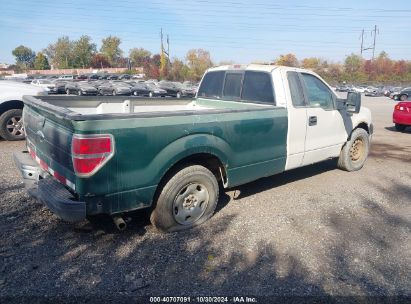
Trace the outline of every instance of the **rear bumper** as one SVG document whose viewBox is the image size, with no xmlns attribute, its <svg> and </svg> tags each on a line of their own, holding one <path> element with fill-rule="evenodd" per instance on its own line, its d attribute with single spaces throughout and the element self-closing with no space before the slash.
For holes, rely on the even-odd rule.
<svg viewBox="0 0 411 304">
<path fill-rule="evenodd" d="M 51 211 L 64 220 L 71 222 L 79 221 L 86 218 L 86 203 L 82 202 L 76 201 L 74 196 L 60 183 L 39 168 L 36 162 L 32 160 L 28 153 L 22 152 L 14 153 L 14 160 L 17 167 L 22 175 L 25 186 L 29 194 L 47 206 Z"/>
<path fill-rule="evenodd" d="M 411 125 L 411 115 L 407 113 L 408 114 L 402 113 L 399 111 L 394 111 L 393 114 L 393 122 L 397 124 L 407 125 Z"/>
</svg>

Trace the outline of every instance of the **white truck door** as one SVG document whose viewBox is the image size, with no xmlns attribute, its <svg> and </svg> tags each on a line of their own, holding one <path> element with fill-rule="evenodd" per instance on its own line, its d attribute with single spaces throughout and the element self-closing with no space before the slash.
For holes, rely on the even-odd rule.
<svg viewBox="0 0 411 304">
<path fill-rule="evenodd" d="M 306 101 L 305 100 L 299 74 L 295 71 L 284 71 L 282 77 L 286 85 L 284 86 L 285 90 L 285 96 L 288 101 L 287 105 L 288 115 L 288 126 L 287 149 L 287 161 L 285 170 L 288 170 L 302 166 L 304 157 L 306 134 L 308 126 Z"/>
<path fill-rule="evenodd" d="M 340 151 L 347 138 L 347 133 L 345 128 L 343 115 L 346 115 L 345 111 L 341 113 L 336 109 L 335 102 L 335 96 L 329 87 L 321 80 L 313 74 L 305 73 L 300 73 L 300 76 L 307 105 L 307 129 L 305 141 L 305 149 L 303 165 L 307 165 L 324 160 L 328 158 L 339 156 Z"/>
</svg>

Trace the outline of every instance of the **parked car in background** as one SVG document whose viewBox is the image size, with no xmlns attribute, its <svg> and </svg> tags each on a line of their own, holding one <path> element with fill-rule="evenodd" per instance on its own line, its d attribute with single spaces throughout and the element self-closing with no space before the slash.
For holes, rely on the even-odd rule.
<svg viewBox="0 0 411 304">
<path fill-rule="evenodd" d="M 121 83 L 117 83 L 113 81 L 108 81 L 104 82 L 101 82 L 97 89 L 98 89 L 98 94 L 101 95 L 131 95 L 131 90 L 129 86 Z"/>
<path fill-rule="evenodd" d="M 366 88 L 362 86 L 355 86 L 354 88 L 353 86 L 353 91 L 356 92 L 361 93 L 365 93 L 365 90 Z"/>
<path fill-rule="evenodd" d="M 395 105 L 393 113 L 393 121 L 395 125 L 396 130 L 400 131 L 404 131 L 406 128 L 411 126 L 411 97 L 409 97 L 407 101 L 402 101 Z"/>
<path fill-rule="evenodd" d="M 127 81 L 128 85 L 129 85 L 132 92 L 132 95 L 137 96 L 149 96 L 150 94 L 150 90 L 145 83 L 138 82 L 134 81 Z"/>
<path fill-rule="evenodd" d="M 383 96 L 383 93 L 381 89 L 380 88 L 372 87 L 367 87 L 364 94 L 365 94 L 365 96 L 375 97 L 379 96 Z"/>
<path fill-rule="evenodd" d="M 396 87 L 392 89 L 390 94 L 389 97 L 390 98 L 396 100 L 398 99 L 398 95 L 403 88 L 399 87 Z"/>
<path fill-rule="evenodd" d="M 160 80 L 162 81 L 158 82 L 158 87 L 164 90 L 168 93 L 165 95 L 173 97 L 180 98 L 183 96 L 182 92 L 181 90 L 183 89 L 179 86 L 182 84 L 176 85 L 176 83 L 175 83 L 168 81 Z"/>
<path fill-rule="evenodd" d="M 88 78 L 88 76 L 83 74 L 82 74 L 75 76 L 75 79 L 78 80 L 87 80 Z"/>
<path fill-rule="evenodd" d="M 119 76 L 118 79 L 121 80 L 127 80 L 131 79 L 131 76 L 128 74 L 123 74 Z"/>
<path fill-rule="evenodd" d="M 411 97 L 411 87 L 407 87 L 409 88 L 405 88 L 400 91 L 396 96 L 397 96 L 397 99 L 395 100 L 399 100 L 404 101 L 408 99 L 408 97 Z"/>
<path fill-rule="evenodd" d="M 54 83 L 52 81 L 45 79 L 36 79 L 31 82 L 32 85 L 38 86 L 43 88 L 49 92 L 49 94 L 52 93 L 57 93 L 56 87 Z"/>
<path fill-rule="evenodd" d="M 166 97 L 167 93 L 167 91 L 158 87 L 157 83 L 153 82 L 144 82 L 145 86 L 150 90 L 149 95 L 149 97 Z"/>
<path fill-rule="evenodd" d="M 83 95 L 97 95 L 98 91 L 92 84 L 87 81 L 80 81 L 78 82 L 67 82 L 65 88 L 66 94 L 75 94 L 80 96 Z"/>
<path fill-rule="evenodd" d="M 23 100 L 23 95 L 47 95 L 48 93 L 43 87 L 31 85 L 13 81 L 0 81 L 0 137 L 6 140 L 19 140 L 24 139 L 25 135 L 22 120 L 22 110 L 24 105 Z"/>
<path fill-rule="evenodd" d="M 114 74 L 110 74 L 112 75 L 107 75 L 106 79 L 109 80 L 118 80 L 119 78 L 119 76 Z"/>
<path fill-rule="evenodd" d="M 58 79 L 65 80 L 72 80 L 74 79 L 73 75 L 62 75 L 58 77 Z"/>
<path fill-rule="evenodd" d="M 66 84 L 71 81 L 59 80 L 58 79 L 54 81 L 55 86 L 56 94 L 66 94 Z"/>
</svg>

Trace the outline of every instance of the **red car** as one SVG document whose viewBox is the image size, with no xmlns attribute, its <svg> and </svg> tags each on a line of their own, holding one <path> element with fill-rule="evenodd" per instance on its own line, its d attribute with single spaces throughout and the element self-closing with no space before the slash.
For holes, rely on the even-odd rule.
<svg viewBox="0 0 411 304">
<path fill-rule="evenodd" d="M 407 126 L 411 126 L 411 100 L 406 100 L 408 101 L 404 101 L 400 102 L 395 106 L 393 114 L 393 121 L 395 125 L 396 130 L 400 131 L 404 131 Z"/>
</svg>

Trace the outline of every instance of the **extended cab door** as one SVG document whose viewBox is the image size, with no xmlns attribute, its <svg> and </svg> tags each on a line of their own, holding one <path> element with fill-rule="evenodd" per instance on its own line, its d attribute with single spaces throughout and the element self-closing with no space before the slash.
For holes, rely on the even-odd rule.
<svg viewBox="0 0 411 304">
<path fill-rule="evenodd" d="M 342 146 L 347 139 L 347 133 L 344 124 L 344 118 L 345 112 L 341 112 L 336 109 L 336 97 L 329 87 L 320 79 L 313 74 L 305 73 L 299 73 L 307 105 L 307 113 L 305 147 L 303 166 L 324 160 L 328 158 L 335 157 L 339 155 Z"/>
</svg>

